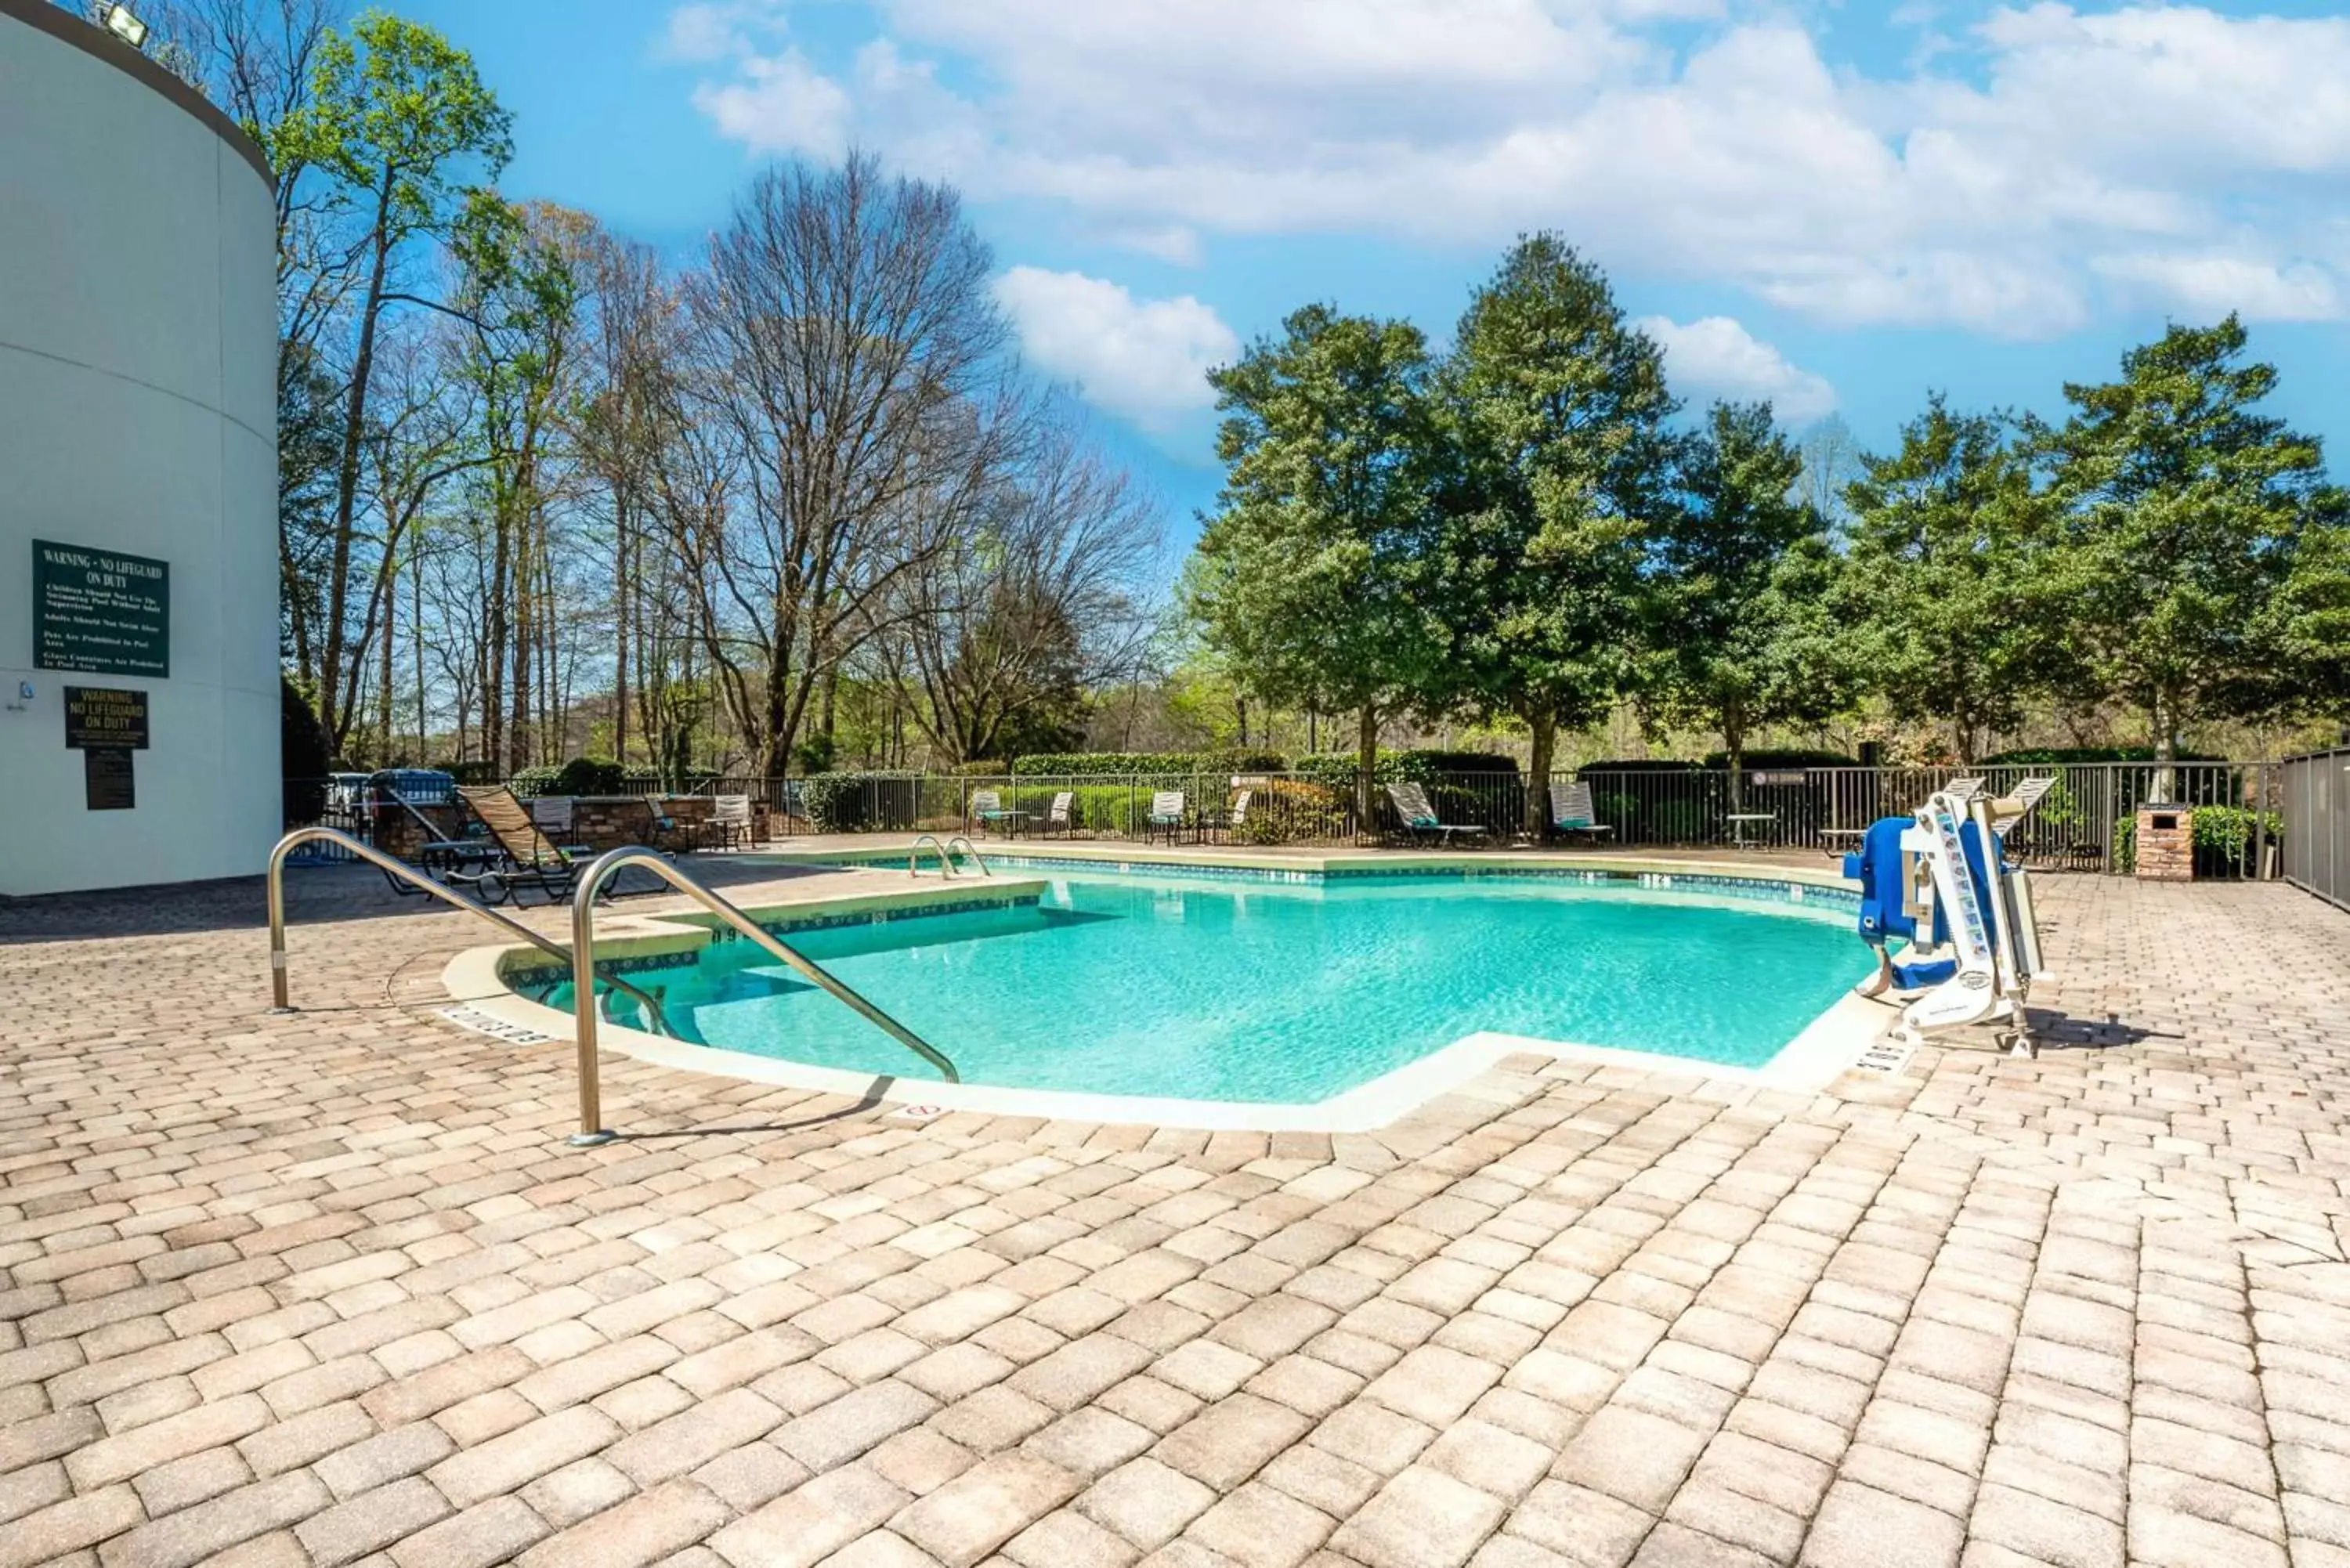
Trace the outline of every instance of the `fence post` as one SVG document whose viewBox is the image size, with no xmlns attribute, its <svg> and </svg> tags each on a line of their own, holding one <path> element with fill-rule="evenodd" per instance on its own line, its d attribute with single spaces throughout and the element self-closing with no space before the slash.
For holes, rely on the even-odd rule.
<svg viewBox="0 0 2350 1568">
<path fill-rule="evenodd" d="M 2257 881 L 2265 879 L 2267 842 L 2264 806 L 2267 796 L 2267 763 L 2263 761 L 2255 764 L 2252 809 L 2253 813 L 2253 857 L 2251 879 Z"/>
</svg>

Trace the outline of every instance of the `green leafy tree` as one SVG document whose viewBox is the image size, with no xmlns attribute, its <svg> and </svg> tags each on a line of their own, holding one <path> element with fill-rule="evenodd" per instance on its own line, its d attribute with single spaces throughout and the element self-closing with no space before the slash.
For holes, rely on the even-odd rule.
<svg viewBox="0 0 2350 1568">
<path fill-rule="evenodd" d="M 480 80 L 470 57 L 430 27 L 372 12 L 344 34 L 328 34 L 317 47 L 308 101 L 278 124 L 270 146 L 277 166 L 313 169 L 328 182 L 327 208 L 356 226 L 364 275 L 353 303 L 356 336 L 341 424 L 318 668 L 322 722 L 340 743 L 352 717 L 339 699 L 347 660 L 360 656 L 348 624 L 368 403 L 381 314 L 393 302 L 430 303 L 400 288 L 395 269 L 412 242 L 448 234 L 471 191 L 463 176 L 493 180 L 511 155 L 510 118 Z"/>
<path fill-rule="evenodd" d="M 1938 393 L 1903 431 L 1900 450 L 1887 456 L 1863 455 L 1862 476 L 1846 489 L 1851 542 L 1833 604 L 1852 664 L 1897 712 L 1941 719 L 1962 763 L 1980 757 L 1992 732 L 2017 724 L 2024 700 L 2048 680 L 2053 639 L 2062 634 L 2048 610 L 2043 509 L 2034 491 L 2030 456 L 2004 416 L 1956 414 Z"/>
<path fill-rule="evenodd" d="M 1455 639 L 1451 667 L 1461 698 L 1487 715 L 1507 713 L 1527 725 L 1532 740 L 1527 827 L 1538 832 L 1547 818 L 1544 792 L 1559 733 L 1602 719 L 1633 678 L 1644 548 L 1660 513 L 1671 445 L 1664 427 L 1674 410 L 1657 344 L 1625 320 L 1600 270 L 1552 234 L 1521 238 L 1465 312 L 1444 379 L 1452 447 L 1443 469 L 1445 531 L 1437 592 Z"/>
<path fill-rule="evenodd" d="M 2319 441 L 2256 410 L 2278 381 L 2273 367 L 2246 360 L 2247 332 L 2234 315 L 2212 327 L 2177 327 L 2125 355 L 2119 381 L 2064 388 L 2074 412 L 2064 428 L 2041 431 L 2058 508 L 2075 680 L 2144 713 L 2158 763 L 2177 756 L 2182 734 L 2200 721 L 2256 712 L 2292 672 L 2290 649 L 2279 641 L 2272 604 L 2293 580 L 2299 547 L 2327 495 Z M 2168 794 L 2168 778 L 2158 774 L 2156 791 Z"/>
<path fill-rule="evenodd" d="M 1805 453 L 1775 428 L 1769 403 L 1718 403 L 1711 409 L 1705 427 L 1683 445 L 1681 504 L 1656 554 L 1654 661 L 1644 702 L 1669 722 L 1700 724 L 1720 732 L 1727 753 L 1733 810 L 1742 805 L 1742 766 L 1748 738 L 1772 724 L 1824 722 L 1849 704 L 1831 596 L 1839 561 L 1828 544 L 1826 520 L 1798 493 L 1806 465 Z"/>
<path fill-rule="evenodd" d="M 1423 705 L 1441 659 L 1442 639 L 1419 595 L 1430 543 L 1429 466 L 1436 446 L 1427 385 L 1431 367 L 1422 335 L 1409 324 L 1345 316 L 1317 304 L 1291 314 L 1279 337 L 1257 342 L 1238 363 L 1211 373 L 1224 416 L 1217 445 L 1227 470 L 1216 513 L 1208 517 L 1186 580 L 1186 597 L 1209 647 L 1226 657 L 1237 679 L 1263 701 L 1358 714 L 1357 811 L 1371 821 L 1378 734 L 1383 720 Z"/>
<path fill-rule="evenodd" d="M 2293 566 L 2277 596 L 2267 607 L 2255 632 L 2272 654 L 2272 689 L 2269 710 L 2284 718 L 2328 718 L 2342 726 L 2342 737 L 2350 741 L 2350 498 L 2338 489 L 2328 491 L 2295 548 Z"/>
</svg>

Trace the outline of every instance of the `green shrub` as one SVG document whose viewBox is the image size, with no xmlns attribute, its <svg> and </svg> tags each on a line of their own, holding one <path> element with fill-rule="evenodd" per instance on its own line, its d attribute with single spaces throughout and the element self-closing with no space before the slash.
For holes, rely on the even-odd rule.
<svg viewBox="0 0 2350 1568">
<path fill-rule="evenodd" d="M 290 678 L 281 675 L 281 771 L 283 781 L 283 821 L 288 827 L 317 823 L 324 810 L 328 775 L 332 770 L 332 743 L 328 733 L 307 697 Z"/>
<path fill-rule="evenodd" d="M 574 758 L 564 763 L 557 774 L 554 793 L 579 796 L 612 796 L 628 793 L 627 770 L 614 759 L 581 756 Z"/>
<path fill-rule="evenodd" d="M 508 786 L 516 795 L 525 798 L 566 793 L 557 786 L 562 769 L 550 766 L 534 766 L 517 770 L 507 781 Z"/>
<path fill-rule="evenodd" d="M 918 825 L 921 790 L 920 774 L 904 772 L 825 773 L 802 781 L 799 803 L 814 831 L 820 833 L 906 830 Z"/>
<path fill-rule="evenodd" d="M 2251 863 L 2257 830 L 2264 825 L 2268 844 L 2282 844 L 2284 826 L 2281 815 L 2232 806 L 2199 806 L 2192 808 L 2191 828 L 2194 868 L 2197 877 L 2232 877 L 2251 874 L 2256 869 Z M 2135 871 L 2135 815 L 2124 815 L 2116 823 L 2113 836 L 2112 869 L 2124 873 Z"/>
<path fill-rule="evenodd" d="M 1347 832 L 1349 798 L 1346 792 L 1317 784 L 1295 780 L 1278 780 L 1253 788 L 1247 815 L 1235 836 L 1243 843 L 1258 846 L 1345 837 Z"/>
<path fill-rule="evenodd" d="M 1130 776 L 1227 775 L 1286 771 L 1289 761 L 1279 753 L 1262 751 L 1229 750 L 1190 753 L 1057 753 L 1027 754 L 1013 758 L 1011 772 L 1015 776 Z"/>
</svg>

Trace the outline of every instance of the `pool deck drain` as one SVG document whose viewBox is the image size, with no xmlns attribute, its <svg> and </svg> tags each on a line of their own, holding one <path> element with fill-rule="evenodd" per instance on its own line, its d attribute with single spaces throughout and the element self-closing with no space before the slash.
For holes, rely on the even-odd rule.
<svg viewBox="0 0 2350 1568">
<path fill-rule="evenodd" d="M 1471 1563 L 2338 1564 L 2348 1562 L 2350 1209 L 2350 918 L 2288 888 L 2049 880 L 2051 1047 L 2038 1062 L 1929 1046 L 1893 1075 L 1851 1073 L 1817 1093 L 1514 1055 L 1394 1125 L 1362 1134 L 1210 1132 L 948 1113 L 917 1123 L 882 1105 L 609 1061 L 605 1093 L 619 1145 L 566 1150 L 570 1044 L 511 1045 L 439 1020 L 441 968 L 475 935 L 459 917 L 392 905 L 371 873 L 296 878 L 293 1015 L 268 1016 L 258 888 L 246 885 L 0 905 L 0 1564 L 566 1564 L 1395 1567 Z"/>
</svg>

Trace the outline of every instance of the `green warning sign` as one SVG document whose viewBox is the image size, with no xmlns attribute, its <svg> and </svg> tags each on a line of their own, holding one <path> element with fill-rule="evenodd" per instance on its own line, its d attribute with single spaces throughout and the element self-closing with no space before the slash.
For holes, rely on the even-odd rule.
<svg viewBox="0 0 2350 1568">
<path fill-rule="evenodd" d="M 122 553 L 36 539 L 34 543 L 34 668 L 138 675 L 169 678 L 169 566 L 166 562 Z"/>
</svg>

